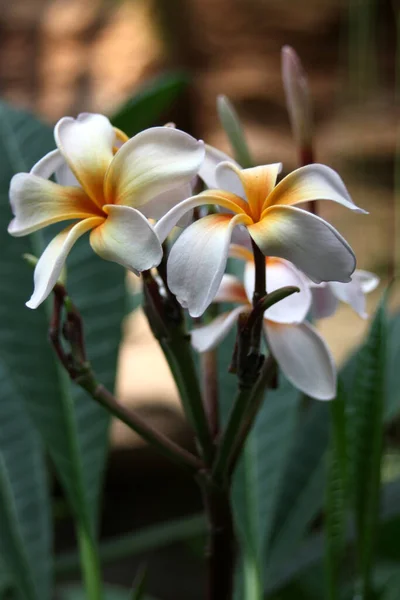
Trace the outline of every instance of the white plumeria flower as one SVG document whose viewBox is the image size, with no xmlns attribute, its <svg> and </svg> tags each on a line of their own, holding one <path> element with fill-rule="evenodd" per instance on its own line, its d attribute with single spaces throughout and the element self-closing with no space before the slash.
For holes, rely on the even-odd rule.
<svg viewBox="0 0 400 600">
<path fill-rule="evenodd" d="M 327 221 L 293 205 L 314 200 L 333 200 L 357 212 L 365 212 L 353 203 L 342 180 L 337 173 L 325 165 L 315 164 L 305 166 L 291 173 L 276 185 L 277 177 L 281 169 L 281 163 L 246 169 L 242 169 L 232 161 L 219 162 L 226 155 L 207 146 L 206 158 L 198 174 L 209 185 L 216 185 L 219 189 L 209 189 L 174 206 L 154 227 L 162 242 L 180 218 L 194 207 L 211 204 L 221 207 L 224 211 L 201 218 L 184 231 L 172 248 L 168 262 L 168 278 L 170 289 L 193 317 L 200 316 L 213 300 L 224 273 L 232 232 L 236 226 L 244 226 L 264 255 L 284 258 L 292 262 L 315 282 L 330 281 L 348 282 L 355 267 L 355 257 L 353 251 L 341 235 Z"/>
<path fill-rule="evenodd" d="M 301 292 L 292 295 L 271 306 L 264 314 L 264 328 L 269 349 L 276 359 L 279 366 L 287 378 L 295 387 L 312 397 L 321 400 L 330 400 L 336 396 L 336 371 L 334 361 L 326 344 L 314 327 L 305 320 L 311 305 L 312 297 L 307 278 L 286 260 L 266 258 L 266 288 L 269 293 L 284 286 L 297 286 Z M 251 252 L 243 247 L 234 246 L 232 255 L 238 258 L 245 258 L 244 286 L 239 279 L 231 275 L 224 275 L 214 301 L 239 303 L 239 307 L 220 315 L 210 323 L 191 332 L 192 345 L 199 353 L 213 349 L 225 338 L 236 322 L 240 314 L 252 311 L 251 303 L 254 287 L 254 264 Z"/>
<path fill-rule="evenodd" d="M 365 295 L 375 290 L 379 284 L 380 280 L 378 276 L 368 271 L 358 269 L 352 274 L 350 283 L 341 283 L 337 282 L 323 283 L 316 285 L 310 282 L 311 289 L 313 297 L 312 310 L 312 314 L 314 318 L 319 319 L 330 317 L 336 312 L 340 301 L 350 305 L 359 316 L 364 319 L 368 319 L 368 314 L 366 311 L 366 300 Z"/>
<path fill-rule="evenodd" d="M 15 237 L 27 235 L 53 223 L 69 220 L 75 221 L 57 235 L 46 248 L 39 260 L 34 273 L 34 293 L 26 306 L 34 308 L 41 304 L 50 293 L 56 282 L 70 250 L 79 237 L 91 230 L 90 243 L 94 251 L 104 259 L 114 261 L 137 273 L 159 264 L 162 256 L 161 244 L 148 218 L 160 218 L 175 204 L 192 194 L 190 183 L 204 160 L 204 144 L 184 132 L 166 127 L 157 127 L 145 130 L 131 139 L 114 127 L 104 115 L 84 113 L 76 119 L 65 117 L 56 124 L 54 132 L 57 149 L 44 156 L 32 169 L 30 173 L 19 173 L 12 178 L 10 189 L 10 202 L 15 216 L 7 230 Z M 58 184 L 48 180 L 53 174 Z"/>
</svg>

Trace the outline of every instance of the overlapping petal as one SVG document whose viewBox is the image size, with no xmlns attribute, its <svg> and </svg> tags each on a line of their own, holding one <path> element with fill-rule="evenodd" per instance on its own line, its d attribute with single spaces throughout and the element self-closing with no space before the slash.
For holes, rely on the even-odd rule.
<svg viewBox="0 0 400 600">
<path fill-rule="evenodd" d="M 246 202 L 234 194 L 220 190 L 207 190 L 180 203 L 175 206 L 162 218 L 155 224 L 155 229 L 161 242 L 165 240 L 173 228 L 186 213 L 197 207 L 213 204 L 216 204 L 234 213 L 243 215 L 243 223 L 251 223 L 251 219 L 246 214 Z"/>
<path fill-rule="evenodd" d="M 280 288 L 287 286 L 294 286 L 299 288 L 300 292 L 287 297 L 270 307 L 265 313 L 265 317 L 277 323 L 300 323 L 305 319 L 310 308 L 312 299 L 310 288 L 304 276 L 291 264 L 287 261 L 278 259 L 268 259 L 266 269 L 266 292 L 270 293 Z M 254 262 L 247 262 L 245 267 L 244 280 L 245 287 L 249 302 L 251 302 L 253 296 L 255 280 L 255 271 Z"/>
<path fill-rule="evenodd" d="M 113 148 L 116 138 L 116 133 L 109 120 L 104 115 L 83 113 L 75 119 L 68 117 L 62 119 L 55 125 L 55 139 L 58 147 L 75 176 L 92 200 L 100 207 L 104 204 L 103 185 L 106 172 L 113 158 Z"/>
<path fill-rule="evenodd" d="M 301 324 L 293 325 L 280 324 L 265 320 L 265 327 L 268 344 L 280 367 L 287 378 L 293 385 L 311 397 L 321 400 L 329 400 L 334 398 L 336 394 L 336 372 L 334 362 L 329 350 L 324 341 L 313 326 L 305 322 Z"/>
<path fill-rule="evenodd" d="M 251 307 L 247 306 L 239 306 L 233 310 L 222 314 L 215 318 L 211 323 L 197 328 L 191 331 L 191 342 L 193 347 L 199 352 L 205 352 L 214 349 L 228 334 L 235 324 L 240 314 L 251 310 Z"/>
<path fill-rule="evenodd" d="M 59 149 L 57 149 L 48 153 L 33 166 L 30 172 L 31 174 L 39 176 L 48 180 L 53 175 L 55 175 L 56 182 L 65 186 L 76 186 L 80 187 L 80 184 L 71 170 Z"/>
<path fill-rule="evenodd" d="M 229 274 L 225 274 L 222 279 L 218 290 L 215 296 L 214 301 L 219 303 L 226 302 L 235 302 L 245 304 L 249 303 L 245 288 L 244 287 L 242 282 L 238 278 L 233 275 Z"/>
<path fill-rule="evenodd" d="M 15 217 L 9 225 L 8 232 L 15 237 L 23 236 L 38 230 L 50 224 L 70 219 L 83 219 L 93 216 L 101 216 L 101 213 L 81 188 L 61 186 L 39 176 L 26 173 L 19 173 L 12 178 L 10 186 L 10 202 Z"/>
<path fill-rule="evenodd" d="M 366 214 L 366 211 L 356 206 L 352 200 L 340 176 L 332 169 L 325 165 L 315 163 L 300 168 L 287 175 L 273 190 L 266 200 L 264 209 L 274 205 L 294 205 L 303 202 L 317 200 L 332 200 L 356 212 Z"/>
<path fill-rule="evenodd" d="M 274 206 L 269 209 L 262 220 L 248 227 L 249 233 L 263 253 L 267 256 L 286 258 L 318 284 L 322 281 L 335 281 L 348 282 L 355 268 L 356 262 L 353 251 L 341 235 L 328 223 L 322 219 L 301 209 L 288 206 Z"/>
<path fill-rule="evenodd" d="M 205 146 L 205 156 L 198 173 L 199 177 L 202 179 L 208 188 L 217 188 L 218 186 L 215 172 L 218 165 L 222 162 L 229 162 L 235 165 L 239 168 L 239 165 L 230 157 L 221 151 L 207 144 Z"/>
<path fill-rule="evenodd" d="M 164 216 L 168 211 L 179 203 L 191 197 L 192 193 L 192 187 L 190 183 L 186 183 L 171 190 L 166 191 L 158 195 L 141 207 L 141 212 L 148 218 L 157 220 Z M 178 223 L 181 227 L 187 225 L 190 221 L 191 214 L 190 212 L 183 216 Z"/>
<path fill-rule="evenodd" d="M 159 264 L 162 257 L 162 247 L 154 230 L 146 218 L 137 210 L 127 206 L 105 205 L 104 210 L 107 215 L 107 219 L 92 231 L 90 237 L 90 243 L 94 251 L 103 258 L 120 264 L 126 268 L 138 272 L 149 269 Z"/>
<path fill-rule="evenodd" d="M 202 315 L 215 296 L 219 287 L 225 270 L 231 236 L 234 227 L 247 217 L 243 215 L 230 216 L 232 215 L 213 214 L 205 217 L 189 226 L 180 236 L 172 248 L 167 264 L 168 282 L 171 290 L 176 296 L 181 305 L 189 310 L 190 316 L 195 317 Z"/>
<path fill-rule="evenodd" d="M 336 312 L 338 305 L 338 300 L 331 288 L 330 284 L 319 284 L 321 285 L 311 287 L 312 297 L 312 314 L 313 318 L 318 319 L 327 318 L 331 316 Z M 346 286 L 350 284 L 342 284 Z"/>
<path fill-rule="evenodd" d="M 115 156 L 105 178 L 105 196 L 108 202 L 138 208 L 158 195 L 169 190 L 189 183 L 196 174 L 204 158 L 205 151 L 203 142 L 196 140 L 191 136 L 179 130 L 167 127 L 155 127 L 141 132 L 122 146 Z"/>
<path fill-rule="evenodd" d="M 378 276 L 371 272 L 362 269 L 358 269 L 353 273 L 352 280 L 357 282 L 360 286 L 364 294 L 367 294 L 375 290 L 379 284 L 380 280 Z"/>
<path fill-rule="evenodd" d="M 88 218 L 68 227 L 54 237 L 41 256 L 36 266 L 34 274 L 34 292 L 30 299 L 26 304 L 30 308 L 35 309 L 45 300 L 52 290 L 59 277 L 67 257 L 72 247 L 79 238 L 86 232 L 102 223 L 103 219 L 98 217 Z"/>
</svg>

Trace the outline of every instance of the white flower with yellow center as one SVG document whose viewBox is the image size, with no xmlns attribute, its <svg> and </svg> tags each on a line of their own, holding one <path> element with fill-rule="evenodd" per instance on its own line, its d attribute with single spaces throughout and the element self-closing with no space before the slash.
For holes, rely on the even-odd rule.
<svg viewBox="0 0 400 600">
<path fill-rule="evenodd" d="M 34 275 L 34 292 L 27 305 L 34 309 L 49 295 L 57 280 L 69 252 L 79 237 L 90 230 L 90 243 L 94 251 L 104 259 L 116 262 L 128 269 L 138 272 L 155 267 L 163 257 L 161 244 L 148 218 L 158 218 L 175 204 L 191 195 L 190 182 L 197 172 L 204 159 L 204 144 L 185 133 L 172 128 L 156 127 L 144 131 L 130 139 L 114 127 L 104 115 L 84 113 L 76 119 L 65 117 L 58 122 L 54 132 L 57 150 L 49 153 L 34 166 L 30 173 L 19 173 L 12 178 L 10 189 L 10 202 L 15 217 L 7 228 L 10 234 L 17 237 L 29 234 L 51 224 L 67 220 L 74 221 L 52 240 L 38 261 Z M 48 180 L 54 174 L 57 183 Z"/>
<path fill-rule="evenodd" d="M 312 397 L 321 400 L 330 400 L 336 396 L 336 370 L 333 359 L 326 344 L 315 328 L 305 320 L 311 306 L 312 296 L 307 278 L 286 260 L 266 258 L 266 288 L 268 293 L 285 286 L 297 286 L 300 291 L 278 302 L 264 312 L 264 329 L 268 346 L 285 376 L 295 387 Z M 254 265 L 252 253 L 248 249 L 235 245 L 229 250 L 232 256 L 246 260 L 243 285 L 239 279 L 231 275 L 224 275 L 213 302 L 226 302 L 239 303 L 239 306 L 228 312 L 221 314 L 210 323 L 191 331 L 192 346 L 199 352 L 204 352 L 215 348 L 225 337 L 235 324 L 240 314 L 250 312 L 254 288 Z"/>
<path fill-rule="evenodd" d="M 209 189 L 174 206 L 154 227 L 161 241 L 165 239 L 173 227 L 186 212 L 197 206 L 214 204 L 226 211 L 204 217 L 191 225 L 184 231 L 172 248 L 168 262 L 168 281 L 171 290 L 193 317 L 200 316 L 212 301 L 218 289 L 225 269 L 232 232 L 236 226 L 244 226 L 254 241 L 265 256 L 281 257 L 290 261 L 317 283 L 324 281 L 348 282 L 356 264 L 354 253 L 341 235 L 327 221 L 293 205 L 314 200 L 332 200 L 358 212 L 364 212 L 353 203 L 342 180 L 336 172 L 324 165 L 314 164 L 295 170 L 276 185 L 277 177 L 281 169 L 281 163 L 241 170 L 234 162 L 220 162 L 222 155 L 207 148 L 207 155 L 199 174 L 209 186 L 215 184 L 219 189 Z"/>
</svg>

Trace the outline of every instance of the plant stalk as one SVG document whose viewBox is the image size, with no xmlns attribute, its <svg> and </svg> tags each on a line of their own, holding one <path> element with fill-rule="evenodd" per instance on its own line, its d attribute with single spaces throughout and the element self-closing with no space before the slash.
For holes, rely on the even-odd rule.
<svg viewBox="0 0 400 600">
<path fill-rule="evenodd" d="M 103 600 L 102 579 L 99 558 L 95 542 L 88 528 L 80 522 L 78 520 L 76 529 L 80 555 L 80 559 L 83 575 L 85 588 L 88 600 Z"/>
</svg>

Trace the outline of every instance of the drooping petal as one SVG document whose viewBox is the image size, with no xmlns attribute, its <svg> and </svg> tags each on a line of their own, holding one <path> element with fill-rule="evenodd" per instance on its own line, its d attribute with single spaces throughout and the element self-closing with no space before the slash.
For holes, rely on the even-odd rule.
<svg viewBox="0 0 400 600">
<path fill-rule="evenodd" d="M 79 238 L 85 233 L 102 222 L 103 218 L 93 217 L 81 221 L 68 227 L 58 234 L 48 245 L 41 256 L 36 266 L 34 274 L 34 292 L 30 299 L 26 304 L 29 308 L 36 308 L 48 297 L 59 277 L 67 257 L 72 247 Z"/>
<path fill-rule="evenodd" d="M 108 215 L 106 220 L 92 231 L 90 237 L 90 243 L 94 251 L 104 259 L 115 262 L 137 273 L 152 268 L 160 263 L 162 256 L 162 247 L 152 227 L 146 218 L 137 210 L 127 206 L 105 205 L 104 210 Z"/>
<path fill-rule="evenodd" d="M 61 186 L 41 177 L 25 173 L 19 173 L 12 178 L 10 186 L 10 202 L 15 217 L 11 222 L 8 228 L 10 234 L 17 237 L 26 235 L 53 223 L 59 222 L 70 219 L 84 219 L 94 216 L 101 216 L 100 210 L 94 205 L 81 188 Z"/>
<path fill-rule="evenodd" d="M 364 294 L 368 294 L 376 289 L 380 282 L 380 278 L 373 273 L 365 270 L 357 269 L 352 276 L 352 280 L 358 282 Z"/>
<path fill-rule="evenodd" d="M 282 167 L 281 163 L 272 164 L 245 169 L 241 169 L 229 163 L 221 163 L 216 170 L 216 176 L 218 187 L 228 190 L 247 200 L 251 208 L 253 217 L 258 218 L 261 214 L 263 206 L 267 197 L 275 186 L 277 177 L 280 172 Z"/>
<path fill-rule="evenodd" d="M 195 350 L 199 352 L 205 352 L 214 349 L 228 334 L 236 322 L 239 315 L 244 312 L 246 312 L 251 308 L 246 306 L 239 306 L 233 310 L 220 315 L 207 325 L 199 327 L 191 331 L 191 343 Z"/>
<path fill-rule="evenodd" d="M 294 205 L 303 202 L 318 200 L 332 200 L 347 207 L 356 212 L 367 214 L 363 209 L 357 207 L 352 200 L 348 192 L 344 183 L 338 174 L 328 166 L 320 164 L 311 164 L 300 168 L 292 172 L 281 181 L 272 191 L 265 202 L 264 209 L 276 205 Z"/>
<path fill-rule="evenodd" d="M 321 319 L 330 317 L 336 312 L 338 305 L 338 300 L 332 291 L 331 284 L 321 284 L 311 286 L 312 300 L 312 317 L 316 319 Z M 347 283 L 342 285 L 348 285 Z"/>
<path fill-rule="evenodd" d="M 183 307 L 188 308 L 190 315 L 196 317 L 201 316 L 214 298 L 220 285 L 225 270 L 229 245 L 233 228 L 245 217 L 241 215 L 236 216 L 217 214 L 212 214 L 197 221 L 185 229 L 172 248 L 167 265 L 167 272 L 169 287 Z"/>
<path fill-rule="evenodd" d="M 302 322 L 310 309 L 312 297 L 309 286 L 303 274 L 298 271 L 292 264 L 287 261 L 279 259 L 268 259 L 266 267 L 266 292 L 270 293 L 285 286 L 294 286 L 299 288 L 300 292 L 291 295 L 270 307 L 265 313 L 264 317 L 276 322 L 289 324 Z M 245 267 L 244 282 L 247 296 L 250 303 L 253 296 L 255 280 L 255 273 L 254 262 L 248 262 Z"/>
<path fill-rule="evenodd" d="M 99 207 L 104 203 L 103 183 L 106 172 L 113 158 L 113 148 L 116 138 L 116 134 L 109 120 L 104 115 L 83 113 L 75 119 L 68 117 L 61 119 L 55 127 L 55 139 L 58 147 L 72 171 L 86 192 Z"/>
<path fill-rule="evenodd" d="M 230 157 L 221 151 L 207 144 L 205 146 L 205 157 L 198 173 L 199 176 L 204 182 L 208 188 L 217 188 L 219 187 L 216 180 L 216 174 L 215 172 L 218 165 L 222 162 L 230 162 L 240 168 L 238 164 Z"/>
<path fill-rule="evenodd" d="M 245 211 L 246 203 L 240 198 L 230 193 L 219 190 L 211 190 L 203 192 L 184 201 L 173 207 L 165 216 L 161 218 L 155 226 L 156 231 L 161 243 L 165 240 L 173 228 L 186 213 L 194 208 L 201 206 L 215 204 L 235 213 L 245 215 Z M 242 222 L 251 223 L 250 217 Z"/>
<path fill-rule="evenodd" d="M 329 284 L 334 295 L 341 301 L 350 305 L 360 317 L 367 318 L 365 296 L 358 281 L 353 280 L 348 283 L 344 283 L 332 282 Z"/>
<path fill-rule="evenodd" d="M 141 132 L 122 146 L 115 156 L 106 175 L 105 182 L 105 193 L 107 200 L 111 203 L 136 207 L 140 207 L 161 193 L 191 182 L 192 178 L 196 175 L 204 158 L 204 143 L 179 130 L 168 127 L 155 127 Z"/>
<path fill-rule="evenodd" d="M 336 370 L 332 356 L 326 344 L 315 328 L 306 322 L 295 325 L 278 324 L 265 320 L 265 327 L 268 344 L 280 367 L 287 378 L 295 387 L 312 397 L 321 400 L 329 400 L 334 398 L 336 394 Z"/>
<path fill-rule="evenodd" d="M 287 206 L 278 206 L 269 208 L 262 220 L 248 227 L 249 232 L 252 237 L 265 256 L 286 258 L 307 275 L 316 283 L 323 281 L 335 281 L 348 282 L 355 268 L 356 262 L 353 251 L 341 235 L 328 223 L 319 217 L 301 209 Z"/>
<path fill-rule="evenodd" d="M 229 274 L 224 274 L 220 286 L 215 296 L 214 301 L 219 303 L 226 302 L 232 302 L 244 304 L 248 304 L 248 300 L 245 289 L 242 282 L 238 278 L 233 275 Z"/>
</svg>

